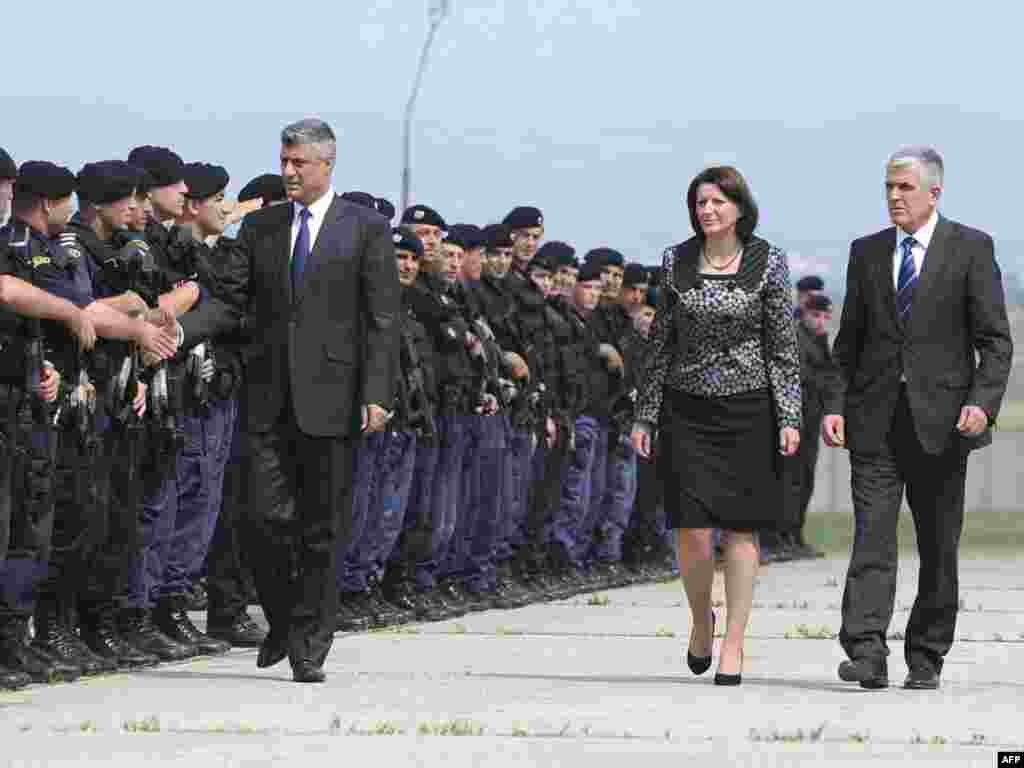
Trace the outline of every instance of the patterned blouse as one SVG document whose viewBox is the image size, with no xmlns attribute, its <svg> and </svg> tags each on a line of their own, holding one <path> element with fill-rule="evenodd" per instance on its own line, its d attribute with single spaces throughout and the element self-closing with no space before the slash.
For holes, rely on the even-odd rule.
<svg viewBox="0 0 1024 768">
<path fill-rule="evenodd" d="M 665 387 L 703 397 L 722 397 L 766 389 L 772 392 L 779 427 L 800 428 L 802 418 L 799 350 L 796 337 L 789 271 L 785 252 L 763 240 L 754 237 L 744 248 L 738 273 L 723 277 L 699 275 L 700 242 L 695 237 L 664 252 L 665 275 L 652 330 L 650 352 L 653 358 L 637 404 L 636 420 L 649 428 L 658 425 Z"/>
</svg>

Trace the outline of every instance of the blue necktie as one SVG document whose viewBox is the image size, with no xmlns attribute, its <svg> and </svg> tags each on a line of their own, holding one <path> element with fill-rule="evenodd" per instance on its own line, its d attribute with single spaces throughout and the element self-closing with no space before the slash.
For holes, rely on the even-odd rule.
<svg viewBox="0 0 1024 768">
<path fill-rule="evenodd" d="M 917 280 L 917 274 L 912 252 L 913 246 L 918 243 L 912 236 L 908 236 L 901 241 L 902 258 L 897 281 L 897 295 L 896 300 L 898 315 L 901 321 L 906 323 L 909 319 L 914 290 Z"/>
<path fill-rule="evenodd" d="M 294 246 L 291 263 L 291 271 L 292 291 L 293 295 L 297 294 L 300 287 L 305 265 L 310 253 L 310 235 L 308 223 L 312 213 L 304 207 L 299 210 L 300 222 L 299 231 Z"/>
</svg>

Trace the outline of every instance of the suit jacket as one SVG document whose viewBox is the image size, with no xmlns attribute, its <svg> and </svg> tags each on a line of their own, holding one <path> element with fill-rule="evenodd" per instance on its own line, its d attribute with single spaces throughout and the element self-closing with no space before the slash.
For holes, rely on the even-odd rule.
<svg viewBox="0 0 1024 768">
<path fill-rule="evenodd" d="M 991 443 L 990 431 L 975 439 L 962 438 L 954 429 L 963 405 L 980 405 L 993 421 L 998 415 L 1011 367 L 1012 345 L 1002 283 L 991 236 L 940 216 L 916 283 L 909 321 L 905 325 L 898 319 L 893 271 L 896 232 L 894 227 L 852 242 L 847 277 L 847 292 L 834 351 L 840 375 L 827 404 L 826 414 L 845 414 L 847 445 L 852 452 L 875 453 L 884 447 L 898 399 L 902 375 L 906 377 L 908 399 L 918 438 L 926 452 L 940 454 L 956 439 L 967 451 Z"/>
<path fill-rule="evenodd" d="M 292 407 L 299 430 L 317 437 L 343 437 L 359 433 L 362 404 L 375 403 L 389 409 L 393 401 L 399 349 L 398 324 L 401 302 L 395 255 L 388 220 L 369 209 L 334 197 L 306 263 L 301 284 L 293 296 L 290 276 L 292 204 L 282 204 L 254 212 L 245 218 L 237 240 L 247 263 L 245 327 L 251 341 L 243 353 L 246 369 L 242 393 L 243 425 L 250 431 L 270 431 L 286 406 Z"/>
</svg>

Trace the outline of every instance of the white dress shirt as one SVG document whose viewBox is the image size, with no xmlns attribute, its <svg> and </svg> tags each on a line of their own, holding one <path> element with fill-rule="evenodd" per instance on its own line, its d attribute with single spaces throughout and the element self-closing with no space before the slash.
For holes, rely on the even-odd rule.
<svg viewBox="0 0 1024 768">
<path fill-rule="evenodd" d="M 926 252 L 932 238 L 938 219 L 938 212 L 934 210 L 928 221 L 915 233 L 911 235 L 898 226 L 896 233 L 896 245 L 893 258 L 893 284 L 898 289 L 899 274 L 903 257 L 901 244 L 907 236 L 913 236 L 916 242 L 911 251 L 915 269 L 915 274 L 919 279 L 921 272 Z"/>
<path fill-rule="evenodd" d="M 315 247 L 317 238 L 325 216 L 335 196 L 334 189 L 332 185 L 323 196 L 307 207 L 311 214 L 307 224 L 310 237 L 310 255 Z M 301 222 L 300 213 L 304 206 L 294 201 L 292 205 L 293 215 L 290 240 L 289 263 L 294 253 L 295 244 L 297 239 Z"/>
</svg>

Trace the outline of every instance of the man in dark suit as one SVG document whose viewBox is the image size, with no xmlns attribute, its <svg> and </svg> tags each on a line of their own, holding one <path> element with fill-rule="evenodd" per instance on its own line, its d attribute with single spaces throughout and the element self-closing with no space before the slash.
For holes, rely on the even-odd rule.
<svg viewBox="0 0 1024 768">
<path fill-rule="evenodd" d="M 256 587 L 271 629 L 259 652 L 257 666 L 268 667 L 288 656 L 297 682 L 323 682 L 323 667 L 336 626 L 337 592 L 335 576 L 337 541 L 358 537 L 350 494 L 355 440 L 362 433 L 382 430 L 388 421 L 398 358 L 397 318 L 400 308 L 400 290 L 389 224 L 381 214 L 337 197 L 330 182 L 336 155 L 335 135 L 325 122 L 308 118 L 282 130 L 281 168 L 290 203 L 257 211 L 245 218 L 238 239 L 248 261 L 246 330 L 250 338 L 242 396 L 242 416 L 246 439 Z"/>
<path fill-rule="evenodd" d="M 888 686 L 886 632 L 892 616 L 897 574 L 897 522 L 904 491 L 913 516 L 920 559 L 918 592 L 905 632 L 906 689 L 937 689 L 943 661 L 953 642 L 958 605 L 958 548 L 963 522 L 966 467 L 969 451 L 991 444 L 990 428 L 998 415 L 1011 367 L 1012 346 L 1002 283 L 991 236 L 940 216 L 936 210 L 942 190 L 943 162 L 936 150 L 912 146 L 895 152 L 886 168 L 887 203 L 893 227 L 852 242 L 846 297 L 834 350 L 839 370 L 839 383 L 827 401 L 823 433 L 826 444 L 850 449 L 856 534 L 844 593 L 840 642 L 849 659 L 839 666 L 839 678 L 870 689 Z"/>
</svg>

